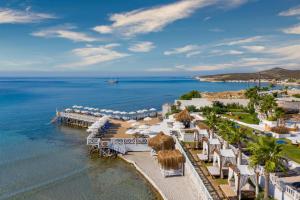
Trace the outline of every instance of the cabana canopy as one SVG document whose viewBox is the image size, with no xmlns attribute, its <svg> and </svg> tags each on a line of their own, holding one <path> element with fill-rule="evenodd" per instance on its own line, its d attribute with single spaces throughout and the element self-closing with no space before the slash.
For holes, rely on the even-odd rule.
<svg viewBox="0 0 300 200">
<path fill-rule="evenodd" d="M 176 120 L 184 123 L 192 121 L 192 117 L 190 115 L 188 110 L 186 109 L 182 111 L 175 116 Z"/>
<path fill-rule="evenodd" d="M 166 170 L 172 169 L 176 170 L 182 168 L 184 161 L 185 163 L 185 158 L 179 150 L 164 150 L 158 152 L 158 162 L 161 166 L 164 169 L 168 169 Z"/>
<path fill-rule="evenodd" d="M 148 142 L 148 146 L 149 146 L 157 152 L 161 150 L 170 150 L 174 149 L 175 145 L 175 143 L 174 139 L 170 136 L 165 135 L 162 131 L 155 136 L 149 139 Z"/>
<path fill-rule="evenodd" d="M 203 154 L 208 154 L 208 148 L 209 150 L 209 154 L 211 154 L 215 151 L 213 150 L 220 149 L 221 145 L 220 141 L 218 140 L 220 139 L 214 138 L 209 138 L 211 139 L 205 138 L 203 138 Z M 209 148 L 208 146 L 209 144 Z"/>
<path fill-rule="evenodd" d="M 235 191 L 240 191 L 244 188 L 245 188 L 249 187 L 248 183 L 249 179 L 254 185 L 258 184 L 256 182 L 255 173 L 253 169 L 248 165 L 230 165 L 229 168 L 228 181 L 230 185 L 230 182 L 233 177 L 234 179 L 234 187 Z M 240 178 L 237 177 L 240 176 Z M 240 181 L 240 183 L 237 182 Z"/>
<path fill-rule="evenodd" d="M 221 158 L 222 160 L 222 167 L 228 167 L 230 163 L 231 164 L 236 164 L 236 156 L 233 151 L 232 149 L 219 149 L 221 150 L 216 150 L 214 151 L 213 164 L 215 166 L 219 166 L 220 168 L 221 162 Z"/>
</svg>

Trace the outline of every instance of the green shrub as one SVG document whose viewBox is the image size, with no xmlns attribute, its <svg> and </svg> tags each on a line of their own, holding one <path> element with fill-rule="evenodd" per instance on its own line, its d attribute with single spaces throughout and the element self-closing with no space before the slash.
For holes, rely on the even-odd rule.
<svg viewBox="0 0 300 200">
<path fill-rule="evenodd" d="M 193 98 L 201 98 L 201 93 L 199 91 L 193 90 L 185 94 L 183 94 L 180 98 L 180 100 L 191 100 Z"/>
<path fill-rule="evenodd" d="M 294 94 L 293 97 L 298 98 L 300 98 L 300 94 Z"/>
</svg>

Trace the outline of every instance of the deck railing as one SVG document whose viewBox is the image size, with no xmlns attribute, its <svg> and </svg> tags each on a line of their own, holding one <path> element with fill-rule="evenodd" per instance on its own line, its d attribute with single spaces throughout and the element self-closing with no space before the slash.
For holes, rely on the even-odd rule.
<svg viewBox="0 0 300 200">
<path fill-rule="evenodd" d="M 186 165 L 189 167 L 191 175 L 192 176 L 196 179 L 197 182 L 200 187 L 200 188 L 203 193 L 200 193 L 199 196 L 200 197 L 201 195 L 201 199 L 209 200 L 213 200 L 214 199 L 211 195 L 204 183 L 203 181 L 196 170 L 185 151 L 181 145 L 177 137 L 173 137 L 176 141 L 176 146 L 183 155 L 185 156 L 186 160 Z"/>
<path fill-rule="evenodd" d="M 287 185 L 286 184 L 285 192 L 292 197 L 293 200 L 299 200 L 300 198 L 300 193 L 291 187 Z"/>
</svg>

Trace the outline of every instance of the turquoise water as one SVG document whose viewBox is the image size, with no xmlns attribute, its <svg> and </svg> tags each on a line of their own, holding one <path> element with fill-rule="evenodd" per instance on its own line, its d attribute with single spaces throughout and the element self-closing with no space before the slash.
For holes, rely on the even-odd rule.
<svg viewBox="0 0 300 200">
<path fill-rule="evenodd" d="M 180 94 L 193 89 L 204 91 L 240 90 L 247 87 L 247 83 L 211 83 L 201 82 L 188 78 L 119 78 L 119 84 L 109 85 L 101 78 L 0 78 L 0 195 L 0 199 L 79 199 L 155 199 L 156 197 L 152 189 L 138 173 L 130 166 L 119 160 L 110 160 L 92 159 L 88 156 L 85 141 L 86 134 L 84 130 L 78 130 L 65 127 L 58 127 L 49 123 L 55 114 L 55 110 L 65 108 L 76 104 L 102 108 L 126 111 L 153 107 L 159 109 L 164 102 L 173 102 Z"/>
</svg>

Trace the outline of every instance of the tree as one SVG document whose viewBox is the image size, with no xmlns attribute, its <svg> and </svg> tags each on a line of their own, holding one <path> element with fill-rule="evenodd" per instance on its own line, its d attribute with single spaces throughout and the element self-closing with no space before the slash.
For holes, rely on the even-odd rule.
<svg viewBox="0 0 300 200">
<path fill-rule="evenodd" d="M 199 91 L 193 90 L 185 94 L 183 94 L 180 98 L 180 100 L 191 100 L 193 98 L 201 98 L 201 93 Z"/>
<path fill-rule="evenodd" d="M 265 113 L 266 117 L 268 118 L 270 113 L 277 107 L 277 104 L 275 98 L 271 95 L 266 95 L 262 97 L 260 103 L 260 111 L 264 113 Z"/>
<path fill-rule="evenodd" d="M 234 126 L 230 126 L 232 127 L 229 127 L 229 135 L 228 141 L 232 144 L 236 144 L 238 148 L 238 152 L 237 163 L 241 164 L 242 158 L 242 144 L 245 140 L 246 136 L 245 131 L 245 129 L 238 127 Z"/>
<path fill-rule="evenodd" d="M 255 109 L 255 105 L 256 107 L 259 103 L 260 97 L 258 93 L 260 90 L 260 88 L 256 86 L 251 88 L 250 88 L 246 90 L 245 94 L 246 98 L 248 98 L 250 100 L 248 104 L 248 110 L 251 112 L 249 113 L 254 113 Z"/>
<path fill-rule="evenodd" d="M 278 107 L 275 109 L 275 116 L 277 120 L 277 126 L 278 126 L 282 123 L 282 119 L 283 119 L 285 115 L 285 111 L 282 109 L 284 108 Z"/>
<path fill-rule="evenodd" d="M 249 144 L 248 149 L 251 154 L 250 159 L 250 166 L 254 167 L 255 168 L 260 165 L 264 167 L 265 184 L 264 195 L 264 199 L 267 200 L 269 195 L 269 185 L 270 173 L 272 173 L 278 171 L 285 171 L 286 169 L 285 164 L 286 160 L 283 156 L 283 149 L 281 144 L 277 144 L 276 139 L 271 137 L 259 137 L 257 141 Z"/>
<path fill-rule="evenodd" d="M 209 128 L 209 137 L 213 136 L 213 134 L 217 127 L 217 125 L 219 121 L 219 117 L 213 112 L 212 112 L 206 116 L 206 118 L 205 122 Z"/>
</svg>

